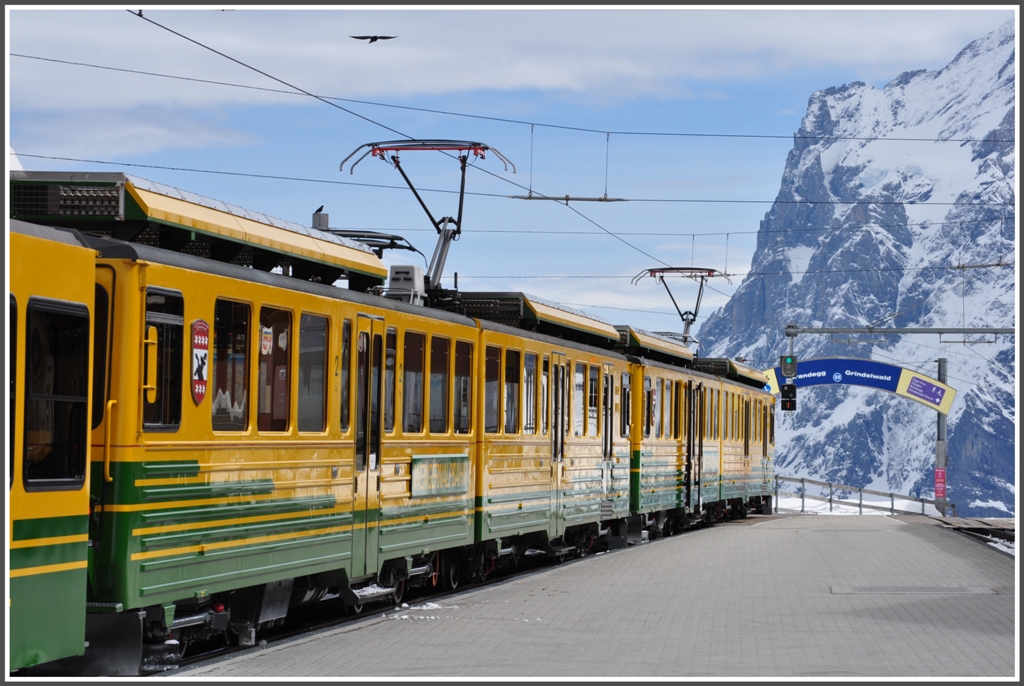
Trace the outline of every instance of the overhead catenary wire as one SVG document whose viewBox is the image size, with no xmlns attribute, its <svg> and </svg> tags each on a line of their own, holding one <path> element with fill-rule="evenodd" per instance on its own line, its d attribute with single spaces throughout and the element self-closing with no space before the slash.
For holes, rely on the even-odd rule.
<svg viewBox="0 0 1024 686">
<path fill-rule="evenodd" d="M 983 142 L 996 143 L 1014 143 L 1016 139 L 986 138 L 981 139 L 857 136 L 824 136 L 787 134 L 756 134 L 622 130 L 610 131 L 578 126 L 547 123 L 410 106 L 334 96 L 321 95 L 317 97 L 327 100 L 465 118 L 588 133 L 629 136 L 759 139 L 783 140 L 870 141 L 967 143 Z M 292 91 L 242 84 L 109 66 L 10 52 L 10 56 L 62 64 L 178 80 L 297 96 L 304 94 Z"/>
<path fill-rule="evenodd" d="M 241 172 L 98 160 L 92 159 L 18 152 L 8 154 L 19 157 L 143 168 L 194 173 L 198 173 L 335 185 L 379 188 L 383 189 L 407 191 L 407 187 L 394 184 L 377 184 L 315 178 Z M 847 201 L 837 200 L 796 200 L 792 201 L 743 199 L 685 199 L 657 198 L 651 199 L 636 198 L 624 200 L 632 202 L 655 202 L 666 203 L 794 205 L 880 205 L 921 206 L 927 205 L 950 206 L 1014 206 L 1013 202 L 997 203 L 985 203 L 927 202 L 907 203 L 896 201 L 879 201 L 864 199 Z M 475 192 L 466 190 L 464 195 L 471 196 L 497 198 L 510 198 L 506 194 L 498 193 Z M 525 190 L 530 189 L 476 166 L 472 168 Z M 418 188 L 419 192 L 458 194 L 458 190 L 426 188 Z M 929 225 L 956 224 L 961 222 L 930 222 Z M 555 196 L 543 196 L 555 200 L 562 200 Z M 912 226 L 916 224 L 900 224 L 895 226 Z M 688 232 L 670 235 L 692 235 Z M 861 226 L 873 226 L 886 227 L 880 225 L 866 224 Z M 800 231 L 804 229 L 789 229 L 789 231 Z M 642 235 L 636 231 L 629 235 Z M 537 195 L 543 195 L 536 191 L 530 191 Z M 759 233 L 751 231 L 745 233 Z"/>
<path fill-rule="evenodd" d="M 403 133 L 386 125 L 348 110 L 342 106 L 269 74 L 249 65 L 245 62 L 235 58 L 165 26 L 156 22 L 150 17 L 142 16 L 142 9 L 137 14 L 128 8 L 127 12 L 144 20 L 152 25 L 232 61 L 239 65 L 307 95 L 353 116 L 404 137 L 413 139 L 409 134 Z M 576 214 L 607 233 L 610 237 L 660 264 L 669 264 L 625 240 L 573 207 L 569 208 Z M 516 186 L 522 188 L 521 184 L 488 171 L 474 166 L 482 172 Z"/>
<path fill-rule="evenodd" d="M 148 22 L 223 57 L 310 97 L 314 98 L 345 112 L 410 139 L 410 136 L 355 112 L 338 105 L 245 63 L 160 24 L 147 17 L 143 17 L 141 10 L 136 16 L 144 19 Z M 576 214 L 611 236 L 644 255 L 658 262 L 667 266 L 667 263 L 642 250 L 583 214 L 575 208 L 568 208 L 573 210 Z M 671 200 L 641 199 L 641 201 L 680 202 L 716 202 L 712 200 L 675 199 Z M 490 175 L 517 186 L 522 186 L 485 170 L 481 170 Z M 788 204 L 787 201 L 780 201 L 776 198 L 771 204 Z M 829 200 L 827 204 L 843 204 L 842 201 Z M 611 132 L 606 132 L 606 147 L 610 138 Z M 752 137 L 747 135 L 730 135 L 727 137 Z M 730 200 L 730 202 L 765 202 L 763 201 L 742 201 Z M 606 188 L 607 184 L 607 146 L 606 148 Z M 1011 203 L 983 203 L 997 205 L 1006 205 Z M 884 201 L 880 201 L 872 204 L 891 204 Z M 931 204 L 948 204 L 952 205 L 957 203 L 927 203 Z M 861 200 L 850 204 L 860 204 L 865 201 Z M 779 138 L 789 138 L 789 136 L 779 136 Z M 619 132 L 627 135 L 631 132 Z M 532 193 L 532 178 L 530 192 Z M 795 201 L 804 203 L 809 201 Z M 904 203 L 890 203 L 903 205 Z"/>
</svg>

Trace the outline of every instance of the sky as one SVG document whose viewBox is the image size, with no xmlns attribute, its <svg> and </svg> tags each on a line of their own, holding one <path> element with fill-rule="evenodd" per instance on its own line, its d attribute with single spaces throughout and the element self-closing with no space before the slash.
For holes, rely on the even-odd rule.
<svg viewBox="0 0 1024 686">
<path fill-rule="evenodd" d="M 7 127 L 9 168 L 58 171 L 120 171 L 306 225 L 321 204 L 333 227 L 400 233 L 430 259 L 437 234 L 397 170 L 371 157 L 339 171 L 341 161 L 366 143 L 408 138 L 480 141 L 510 160 L 515 172 L 492 153 L 474 162 L 467 174 L 462 236 L 448 255 L 444 285 L 457 273 L 460 290 L 517 290 L 585 310 L 609 322 L 654 331 L 683 330 L 666 289 L 649 278 L 631 283 L 645 269 L 669 265 L 713 268 L 732 276 L 708 282 L 696 326 L 732 295 L 751 263 L 758 228 L 779 189 L 785 161 L 813 91 L 859 80 L 880 88 L 904 71 L 942 68 L 967 44 L 1017 16 L 1013 7 L 790 9 L 597 6 L 565 9 L 319 7 L 278 9 L 227 5 L 209 9 L 142 8 L 142 18 L 120 7 L 83 9 L 7 5 L 6 9 Z M 434 151 L 401 154 L 403 167 L 435 217 L 458 214 L 458 162 Z M 679 278 L 668 284 L 683 311 L 695 307 L 695 283 Z M 386 264 L 425 264 L 421 256 L 406 251 L 385 253 Z M 522 200 L 529 196 L 609 198 L 619 202 Z M 360 35 L 396 36 L 372 43 L 350 37 Z"/>
</svg>

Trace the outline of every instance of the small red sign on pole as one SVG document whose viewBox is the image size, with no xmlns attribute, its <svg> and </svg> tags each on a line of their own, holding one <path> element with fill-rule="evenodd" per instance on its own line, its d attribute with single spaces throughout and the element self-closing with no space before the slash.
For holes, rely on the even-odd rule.
<svg viewBox="0 0 1024 686">
<path fill-rule="evenodd" d="M 946 469 L 935 469 L 935 499 L 944 499 L 946 496 Z"/>
<path fill-rule="evenodd" d="M 209 325 L 203 320 L 199 319 L 192 322 L 192 358 L 191 365 L 192 371 L 191 380 L 192 394 L 194 401 L 197 405 L 201 403 L 205 397 L 207 386 L 209 342 Z"/>
</svg>

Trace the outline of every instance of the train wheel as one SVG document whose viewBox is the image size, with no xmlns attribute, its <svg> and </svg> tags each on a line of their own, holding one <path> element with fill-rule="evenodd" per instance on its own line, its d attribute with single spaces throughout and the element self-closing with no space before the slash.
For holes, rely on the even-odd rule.
<svg viewBox="0 0 1024 686">
<path fill-rule="evenodd" d="M 449 551 L 444 555 L 442 565 L 442 581 L 444 589 L 450 591 L 455 590 L 459 584 L 461 572 L 458 554 L 453 551 Z"/>
<path fill-rule="evenodd" d="M 404 596 L 406 587 L 406 580 L 402 579 L 394 585 L 394 601 L 396 605 L 400 605 Z"/>
<path fill-rule="evenodd" d="M 741 504 L 738 506 L 738 510 L 737 514 L 740 519 L 745 519 L 748 514 L 748 510 L 745 504 Z"/>
</svg>

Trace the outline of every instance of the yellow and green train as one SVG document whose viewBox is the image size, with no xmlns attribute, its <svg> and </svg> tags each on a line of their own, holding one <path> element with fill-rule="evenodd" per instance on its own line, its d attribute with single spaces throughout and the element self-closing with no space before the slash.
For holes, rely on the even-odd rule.
<svg viewBox="0 0 1024 686">
<path fill-rule="evenodd" d="M 444 308 L 411 304 L 383 288 L 388 273 L 376 253 L 360 244 L 124 174 L 15 172 L 11 179 L 9 646 L 11 671 L 130 675 L 173 667 L 189 643 L 221 634 L 245 646 L 297 606 L 338 595 L 354 609 L 376 599 L 399 600 L 407 588 L 425 583 L 456 587 L 534 554 L 573 555 L 675 533 L 693 525 L 769 509 L 775 405 L 763 375 L 724 359 L 696 359 L 686 347 L 666 337 L 602 321 L 521 293 L 446 293 Z"/>
</svg>

